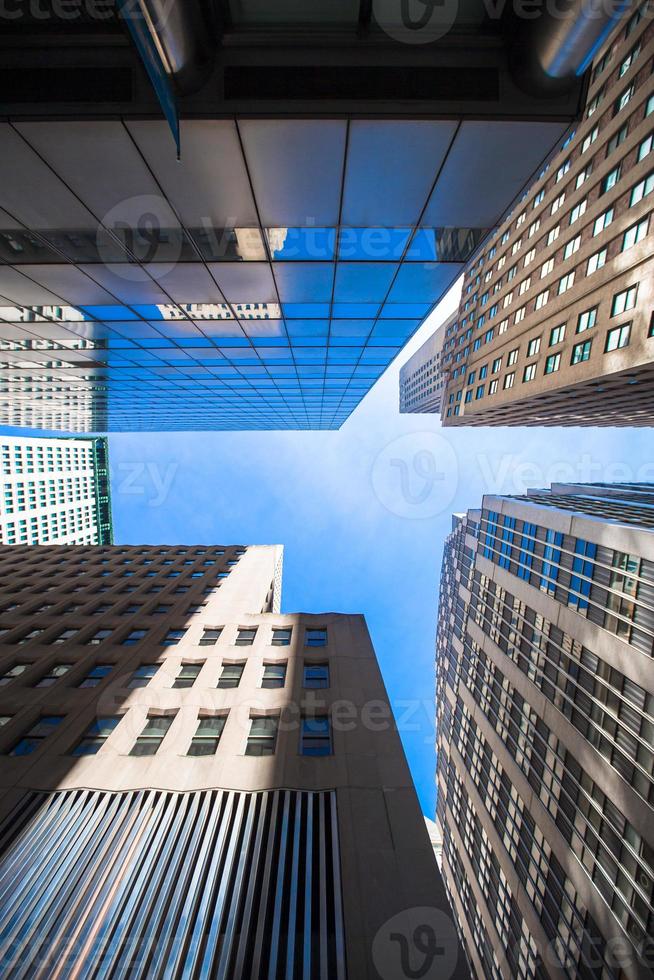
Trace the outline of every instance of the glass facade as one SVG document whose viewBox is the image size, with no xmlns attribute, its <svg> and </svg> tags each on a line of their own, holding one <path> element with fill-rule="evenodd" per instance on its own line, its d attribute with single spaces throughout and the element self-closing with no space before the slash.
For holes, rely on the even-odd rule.
<svg viewBox="0 0 654 980">
<path fill-rule="evenodd" d="M 15 218 L 0 229 L 0 424 L 69 431 L 338 428 L 453 283 L 514 190 L 515 177 L 508 173 L 490 201 L 481 187 L 463 189 L 462 168 L 484 142 L 483 129 L 446 120 L 185 120 L 181 163 L 172 159 L 163 124 L 145 121 L 77 123 L 66 127 L 65 140 L 57 123 L 19 123 L 20 137 L 6 137 L 12 176 L 0 203 Z M 508 154 L 527 126 L 533 139 L 533 166 L 550 144 L 553 133 L 520 123 L 505 124 L 495 151 Z M 29 193 L 21 175 L 30 175 Z"/>
</svg>

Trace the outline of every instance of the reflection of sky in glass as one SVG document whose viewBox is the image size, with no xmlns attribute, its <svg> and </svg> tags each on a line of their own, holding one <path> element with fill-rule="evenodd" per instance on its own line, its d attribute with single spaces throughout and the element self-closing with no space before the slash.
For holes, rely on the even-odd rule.
<svg viewBox="0 0 654 980">
<path fill-rule="evenodd" d="M 23 331 L 11 341 L 0 334 L 6 367 L 35 370 L 47 367 L 51 373 L 39 377 L 56 402 L 56 382 L 64 378 L 70 386 L 74 369 L 78 393 L 66 395 L 79 405 L 79 426 L 129 428 L 152 424 L 167 427 L 332 427 L 341 423 L 414 332 L 430 306 L 425 302 L 387 302 L 398 272 L 397 263 L 347 262 L 278 263 L 280 294 L 298 301 L 271 302 L 85 305 L 78 308 L 3 308 L 11 320 L 6 331 Z M 79 375 L 86 363 L 89 373 Z"/>
<path fill-rule="evenodd" d="M 69 428 L 167 428 L 338 427 L 405 344 L 460 267 L 433 261 L 443 247 L 451 248 L 459 240 L 427 228 L 345 228 L 267 228 L 265 234 L 273 262 L 221 263 L 211 267 L 222 292 L 204 303 L 188 296 L 184 302 L 91 304 L 74 307 L 5 307 L 0 310 L 0 336 L 2 372 L 29 371 L 38 383 L 39 409 L 47 411 L 50 399 L 81 405 L 76 426 L 74 410 Z M 7 389 L 21 412 L 21 375 L 7 378 Z M 17 415 L 1 419 L 7 424 L 20 422 Z"/>
</svg>

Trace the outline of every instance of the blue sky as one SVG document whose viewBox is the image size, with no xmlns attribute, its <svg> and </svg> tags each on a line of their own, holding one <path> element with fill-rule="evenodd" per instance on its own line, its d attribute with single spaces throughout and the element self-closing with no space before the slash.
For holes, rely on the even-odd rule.
<svg viewBox="0 0 654 980">
<path fill-rule="evenodd" d="M 454 288 L 338 432 L 137 433 L 111 435 L 110 446 L 115 534 L 116 543 L 282 543 L 285 547 L 283 611 L 362 612 L 366 617 L 425 814 L 434 815 L 434 649 L 439 577 L 443 540 L 451 527 L 451 514 L 479 504 L 484 492 L 522 492 L 527 486 L 544 486 L 557 479 L 595 480 L 654 479 L 654 450 L 649 430 L 605 429 L 441 429 L 437 416 L 398 414 L 398 368 L 456 306 L 459 292 Z"/>
</svg>

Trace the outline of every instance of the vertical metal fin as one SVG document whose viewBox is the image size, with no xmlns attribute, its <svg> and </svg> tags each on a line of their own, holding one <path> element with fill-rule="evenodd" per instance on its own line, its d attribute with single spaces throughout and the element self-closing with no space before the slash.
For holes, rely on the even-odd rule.
<svg viewBox="0 0 654 980">
<path fill-rule="evenodd" d="M 3 980 L 198 980 L 210 976 L 220 980 L 278 980 L 345 980 L 345 947 L 335 793 L 282 790 L 254 793 L 214 790 L 180 793 L 153 790 L 118 793 L 80 790 L 49 794 L 27 793 L 0 827 L 0 965 Z"/>
</svg>

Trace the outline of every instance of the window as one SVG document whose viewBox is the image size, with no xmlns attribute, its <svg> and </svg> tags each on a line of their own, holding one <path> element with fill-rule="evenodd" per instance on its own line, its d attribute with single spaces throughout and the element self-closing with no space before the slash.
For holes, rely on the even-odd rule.
<svg viewBox="0 0 654 980">
<path fill-rule="evenodd" d="M 83 737 L 72 750 L 71 755 L 76 756 L 93 755 L 97 753 L 104 744 L 109 736 L 120 722 L 120 716 L 108 716 L 104 717 L 100 717 L 93 721 L 86 731 Z"/>
<path fill-rule="evenodd" d="M 170 629 L 162 640 L 160 645 L 166 646 L 177 645 L 187 632 L 187 628 L 183 628 L 179 629 Z"/>
<path fill-rule="evenodd" d="M 570 169 L 571 163 L 571 159 L 567 158 L 564 162 L 559 168 L 555 176 L 555 182 L 559 182 L 563 177 Z"/>
<path fill-rule="evenodd" d="M 582 236 L 578 235 L 567 243 L 564 248 L 563 254 L 563 258 L 567 259 L 576 252 L 580 247 L 581 241 L 581 237 Z"/>
<path fill-rule="evenodd" d="M 307 756 L 326 756 L 332 754 L 331 728 L 329 718 L 325 716 L 316 716 L 309 718 L 304 718 L 301 723 L 300 754 Z"/>
<path fill-rule="evenodd" d="M 134 670 L 128 683 L 128 688 L 132 689 L 145 687 L 158 671 L 160 664 L 148 664 L 146 665 L 141 665 Z"/>
<path fill-rule="evenodd" d="M 498 379 L 494 379 L 490 382 L 489 387 L 489 396 L 494 394 L 497 392 L 498 388 Z"/>
<path fill-rule="evenodd" d="M 551 245 L 559 236 L 560 232 L 560 225 L 558 225 L 553 228 L 549 231 L 547 238 L 547 246 Z"/>
<path fill-rule="evenodd" d="M 78 686 L 80 688 L 90 688 L 98 686 L 105 677 L 108 676 L 113 668 L 112 665 L 104 664 L 96 664 L 82 680 Z"/>
<path fill-rule="evenodd" d="M 147 635 L 148 631 L 147 629 L 135 629 L 125 636 L 120 645 L 134 645 L 142 640 Z"/>
<path fill-rule="evenodd" d="M 602 179 L 600 187 L 600 195 L 606 193 L 616 185 L 620 177 L 621 171 L 621 165 L 617 165 Z"/>
<path fill-rule="evenodd" d="M 587 276 L 592 274 L 605 265 L 607 254 L 607 249 L 604 248 L 589 257 L 587 265 Z"/>
<path fill-rule="evenodd" d="M 38 749 L 44 740 L 55 731 L 58 726 L 63 720 L 64 716 L 52 715 L 43 715 L 25 734 L 14 745 L 8 753 L 12 756 L 19 756 L 28 755 Z"/>
<path fill-rule="evenodd" d="M 134 614 L 139 612 L 141 608 L 141 604 L 130 604 L 123 609 L 120 614 L 123 615 L 127 615 Z"/>
<path fill-rule="evenodd" d="M 307 628 L 305 634 L 305 646 L 316 647 L 321 647 L 327 644 L 327 628 Z"/>
<path fill-rule="evenodd" d="M 562 206 L 565 200 L 565 192 L 553 201 L 551 208 L 551 215 L 554 215 Z"/>
<path fill-rule="evenodd" d="M 222 634 L 222 627 L 215 628 L 205 628 L 199 641 L 199 645 L 202 646 L 215 645 Z"/>
<path fill-rule="evenodd" d="M 283 688 L 285 684 L 287 666 L 285 662 L 281 664 L 265 664 L 262 678 L 261 687 L 266 689 Z"/>
<path fill-rule="evenodd" d="M 650 133 L 640 144 L 638 149 L 637 162 L 639 162 L 652 152 L 652 150 L 654 143 L 654 133 Z"/>
<path fill-rule="evenodd" d="M 113 632 L 113 630 L 109 628 L 99 629 L 91 638 L 89 638 L 86 642 L 87 645 L 97 645 L 110 637 Z"/>
<path fill-rule="evenodd" d="M 618 73 L 618 78 L 620 78 L 626 73 L 637 58 L 640 52 L 640 43 L 637 43 L 628 55 L 624 59 L 621 64 Z"/>
<path fill-rule="evenodd" d="M 271 645 L 278 646 L 285 646 L 290 645 L 292 632 L 292 627 L 285 628 L 273 628 L 272 632 Z"/>
<path fill-rule="evenodd" d="M 618 113 L 628 104 L 632 97 L 634 92 L 634 85 L 630 84 L 616 100 L 614 104 L 614 115 Z"/>
<path fill-rule="evenodd" d="M 6 671 L 4 675 L 0 676 L 0 686 L 5 686 L 10 683 L 16 678 L 26 671 L 33 664 L 29 663 L 16 663 L 7 671 Z"/>
<path fill-rule="evenodd" d="M 235 645 L 252 645 L 256 636 L 257 630 L 256 628 L 240 628 L 235 641 Z"/>
<path fill-rule="evenodd" d="M 592 328 L 596 325 L 597 307 L 594 307 L 579 314 L 577 322 L 576 333 L 580 333 Z"/>
<path fill-rule="evenodd" d="M 148 715 L 145 727 L 137 738 L 129 754 L 131 756 L 152 756 L 157 752 L 166 734 L 170 728 L 174 719 L 174 715 Z"/>
<path fill-rule="evenodd" d="M 491 373 L 496 373 L 500 371 L 502 362 L 502 358 L 498 357 L 493 360 L 492 364 Z"/>
<path fill-rule="evenodd" d="M 627 347 L 630 341 L 630 337 L 631 323 L 611 328 L 607 333 L 605 348 L 605 352 L 609 352 Z"/>
<path fill-rule="evenodd" d="M 588 339 L 587 341 L 579 343 L 573 346 L 572 350 L 571 363 L 573 365 L 586 361 L 590 358 L 590 354 L 592 341 Z"/>
<path fill-rule="evenodd" d="M 549 374 L 554 373 L 559 370 L 561 358 L 560 352 L 555 354 L 549 355 L 546 359 L 544 372 L 546 375 Z"/>
<path fill-rule="evenodd" d="M 604 229 L 610 225 L 613 220 L 614 214 L 614 208 L 609 208 L 596 219 L 593 225 L 593 237 L 594 237 L 601 233 Z"/>
<path fill-rule="evenodd" d="M 541 342 L 541 337 L 533 338 L 528 342 L 527 349 L 527 357 L 532 357 L 538 354 L 540 350 Z"/>
<path fill-rule="evenodd" d="M 216 686 L 220 689 L 238 688 L 245 664 L 241 663 L 235 663 L 233 664 L 223 664 L 221 675 Z"/>
<path fill-rule="evenodd" d="M 52 686 L 71 668 L 72 664 L 69 663 L 53 664 L 36 684 L 35 687 L 39 688 Z"/>
<path fill-rule="evenodd" d="M 184 663 L 182 664 L 173 684 L 173 688 L 177 689 L 182 688 L 188 688 L 192 687 L 202 668 L 204 661 L 192 663 Z"/>
<path fill-rule="evenodd" d="M 644 197 L 649 196 L 654 188 L 654 171 L 653 171 L 637 184 L 634 187 L 631 192 L 629 206 L 632 207 L 641 201 Z"/>
<path fill-rule="evenodd" d="M 480 399 L 484 397 L 484 385 L 481 385 L 477 387 L 475 395 L 476 400 Z"/>
<path fill-rule="evenodd" d="M 504 389 L 508 389 L 512 387 L 514 383 L 515 375 L 513 371 L 505 375 L 503 386 Z"/>
<path fill-rule="evenodd" d="M 252 717 L 251 722 L 250 731 L 248 737 L 245 751 L 245 755 L 254 756 L 265 756 L 274 754 L 276 745 L 278 726 L 278 717 Z"/>
<path fill-rule="evenodd" d="M 569 223 L 570 225 L 577 221 L 579 217 L 580 217 L 585 213 L 587 205 L 587 199 L 585 199 L 578 203 L 571 211 Z"/>
<path fill-rule="evenodd" d="M 597 138 L 599 133 L 599 129 L 596 125 L 591 132 L 585 137 L 582 143 L 581 150 L 582 153 L 586 152 L 588 149 Z"/>
<path fill-rule="evenodd" d="M 153 615 L 165 615 L 171 610 L 172 606 L 170 604 L 160 603 L 153 608 L 150 614 Z"/>
<path fill-rule="evenodd" d="M 634 308 L 636 303 L 638 288 L 638 283 L 613 296 L 611 310 L 611 317 L 621 314 Z"/>
<path fill-rule="evenodd" d="M 191 605 L 187 608 L 187 615 L 193 615 L 199 613 L 207 606 L 207 601 L 200 601 L 202 602 L 195 603 Z"/>
<path fill-rule="evenodd" d="M 523 383 L 529 382 L 535 378 L 537 371 L 537 366 L 535 362 L 526 366 L 523 373 Z"/>
<path fill-rule="evenodd" d="M 648 228 L 648 218 L 644 219 L 625 231 L 622 242 L 621 251 L 625 251 L 639 242 L 646 237 Z"/>
<path fill-rule="evenodd" d="M 566 325 L 562 324 L 551 329 L 549 342 L 549 346 L 553 346 L 564 341 Z"/>
<path fill-rule="evenodd" d="M 329 688 L 330 682 L 329 665 L 325 662 L 321 663 L 305 663 L 303 675 L 303 687 L 306 689 L 322 689 Z"/>
<path fill-rule="evenodd" d="M 621 127 L 607 143 L 606 156 L 607 158 L 625 140 L 628 134 L 628 125 L 626 124 Z"/>
<path fill-rule="evenodd" d="M 519 352 L 519 348 L 516 348 L 509 351 L 507 358 L 507 366 L 511 366 L 517 362 Z"/>
<path fill-rule="evenodd" d="M 584 170 L 580 171 L 576 178 L 574 186 L 577 190 L 589 178 L 592 172 L 592 167 L 588 165 Z"/>
<path fill-rule="evenodd" d="M 536 296 L 535 305 L 535 310 L 541 309 L 545 305 L 547 304 L 549 297 L 549 290 L 545 290 Z"/>
<path fill-rule="evenodd" d="M 196 731 L 193 737 L 187 754 L 190 756 L 203 756 L 215 754 L 226 722 L 226 715 L 213 715 L 211 716 L 199 717 Z"/>
<path fill-rule="evenodd" d="M 64 630 L 54 638 L 51 642 L 53 644 L 62 644 L 66 642 L 74 637 L 78 631 L 77 627 Z"/>
</svg>

